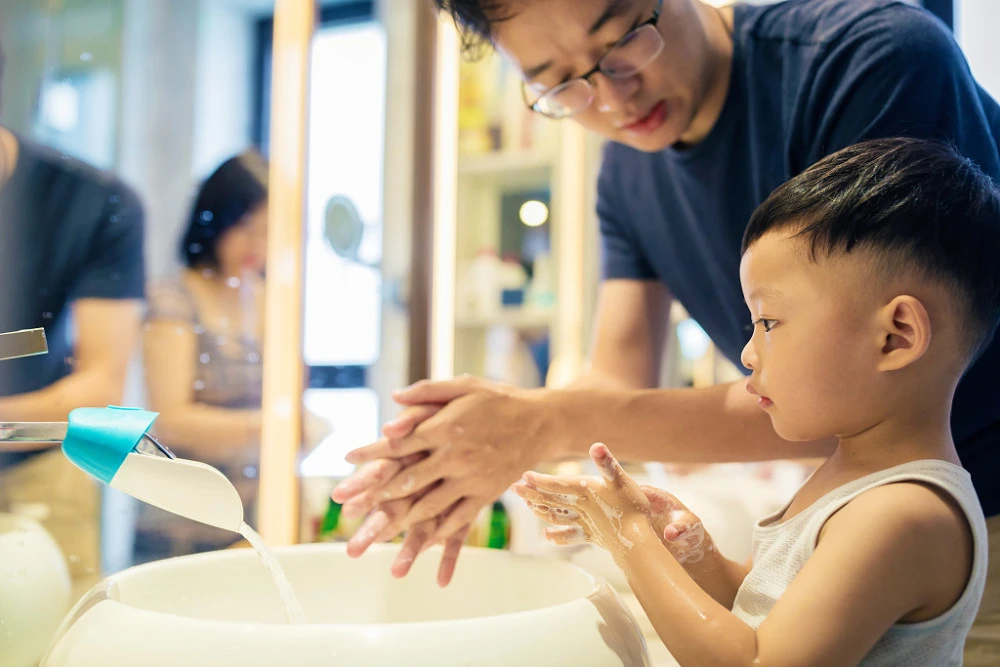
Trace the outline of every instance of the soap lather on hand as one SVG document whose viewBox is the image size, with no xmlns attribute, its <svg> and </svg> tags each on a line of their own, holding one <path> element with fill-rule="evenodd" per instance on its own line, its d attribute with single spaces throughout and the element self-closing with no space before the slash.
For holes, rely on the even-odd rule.
<svg viewBox="0 0 1000 667">
<path fill-rule="evenodd" d="M 625 472 L 606 445 L 598 443 L 591 446 L 590 455 L 602 474 L 602 478 L 578 476 L 554 476 L 528 472 L 512 488 L 525 501 L 538 517 L 552 524 L 545 532 L 547 538 L 556 544 L 565 545 L 591 542 L 613 553 L 636 547 L 630 536 L 636 532 L 628 529 L 641 521 L 650 524 L 662 543 L 681 564 L 695 564 L 716 549 L 699 518 L 689 511 L 676 497 L 660 489 L 640 485 Z"/>
</svg>

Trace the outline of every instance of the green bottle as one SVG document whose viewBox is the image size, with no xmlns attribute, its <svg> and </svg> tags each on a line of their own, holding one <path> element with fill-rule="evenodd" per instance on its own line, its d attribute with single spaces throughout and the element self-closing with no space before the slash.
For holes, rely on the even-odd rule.
<svg viewBox="0 0 1000 667">
<path fill-rule="evenodd" d="M 509 548 L 510 533 L 510 523 L 508 514 L 503 504 L 498 500 L 494 502 L 490 516 L 489 533 L 486 547 L 496 549 L 505 549 Z"/>
<path fill-rule="evenodd" d="M 331 498 L 328 503 L 328 507 L 321 523 L 318 535 L 318 541 L 323 542 L 334 541 L 337 535 L 336 534 L 339 527 L 342 508 L 342 505 L 338 503 Z"/>
</svg>

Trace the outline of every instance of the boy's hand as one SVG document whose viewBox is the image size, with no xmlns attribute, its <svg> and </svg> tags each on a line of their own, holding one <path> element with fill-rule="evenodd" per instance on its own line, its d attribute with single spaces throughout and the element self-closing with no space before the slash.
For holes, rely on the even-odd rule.
<svg viewBox="0 0 1000 667">
<path fill-rule="evenodd" d="M 687 565 L 701 562 L 706 555 L 716 550 L 711 536 L 706 532 L 700 519 L 689 510 L 673 495 L 663 490 L 647 486 L 641 486 L 650 504 L 650 519 L 654 529 L 664 545 L 681 565 Z"/>
<path fill-rule="evenodd" d="M 663 544 L 681 564 L 697 563 L 715 548 L 699 519 L 671 494 L 656 488 L 638 485 L 621 467 L 605 445 L 599 443 L 592 446 L 590 454 L 602 473 L 602 478 L 574 476 L 551 476 L 528 472 L 513 488 L 539 517 L 555 525 L 544 532 L 549 541 L 562 545 L 592 542 L 613 553 L 632 545 L 629 527 L 638 521 L 649 522 Z"/>
<path fill-rule="evenodd" d="M 598 443 L 591 447 L 590 455 L 602 473 L 602 478 L 575 476 L 552 476 L 529 472 L 513 488 L 517 494 L 527 501 L 532 510 L 540 517 L 557 527 L 546 529 L 546 538 L 558 544 L 569 544 L 590 541 L 613 553 L 617 553 L 633 545 L 631 527 L 639 522 L 650 523 L 651 504 L 642 489 L 621 467 L 604 444 Z"/>
</svg>

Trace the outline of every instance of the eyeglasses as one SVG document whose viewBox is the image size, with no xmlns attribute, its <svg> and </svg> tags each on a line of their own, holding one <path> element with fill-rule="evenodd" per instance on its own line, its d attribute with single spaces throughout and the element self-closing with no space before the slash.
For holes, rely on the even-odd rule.
<svg viewBox="0 0 1000 667">
<path fill-rule="evenodd" d="M 657 26 L 663 0 L 659 0 L 651 18 L 625 35 L 606 52 L 592 69 L 585 73 L 546 90 L 533 102 L 529 100 L 528 91 L 529 85 L 522 81 L 521 89 L 525 102 L 530 109 L 552 119 L 562 119 L 582 111 L 592 103 L 596 90 L 589 78 L 599 72 L 612 79 L 624 79 L 634 76 L 652 62 L 660 54 L 665 44 Z"/>
</svg>

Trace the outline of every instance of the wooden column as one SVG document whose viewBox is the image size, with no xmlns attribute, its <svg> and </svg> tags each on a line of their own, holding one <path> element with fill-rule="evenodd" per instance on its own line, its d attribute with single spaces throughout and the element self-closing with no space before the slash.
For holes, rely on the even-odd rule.
<svg viewBox="0 0 1000 667">
<path fill-rule="evenodd" d="M 263 355 L 264 380 L 259 509 L 259 533 L 272 546 L 296 543 L 299 504 L 297 466 L 301 436 L 301 409 L 303 386 L 302 328 L 303 316 L 304 231 L 309 68 L 316 9 L 313 0 L 276 0 L 274 22 L 271 126 L 270 133 L 269 216 L 265 324 Z"/>
<path fill-rule="evenodd" d="M 430 366 L 428 375 L 435 379 L 451 378 L 454 371 L 455 298 L 456 276 L 457 192 L 458 104 L 460 43 L 458 34 L 449 15 L 443 12 L 437 19 L 434 70 L 434 99 L 432 193 L 432 209 L 433 221 L 430 313 Z"/>
</svg>

